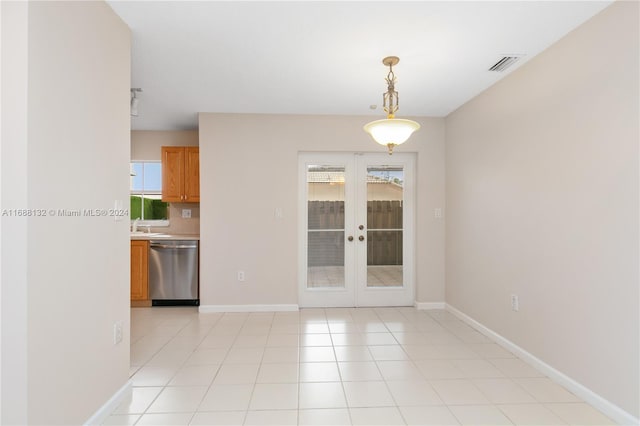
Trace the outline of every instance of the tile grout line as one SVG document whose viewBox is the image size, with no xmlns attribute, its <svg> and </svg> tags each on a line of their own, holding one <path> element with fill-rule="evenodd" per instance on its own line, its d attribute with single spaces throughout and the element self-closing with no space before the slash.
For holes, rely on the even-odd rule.
<svg viewBox="0 0 640 426">
<path fill-rule="evenodd" d="M 207 387 L 195 409 L 190 419 L 189 424 L 191 424 L 194 418 L 199 411 L 199 409 L 211 388 L 217 377 L 224 362 L 224 358 L 220 363 L 211 381 Z M 224 318 L 225 314 L 223 314 L 213 323 L 204 338 L 202 338 L 198 345 L 194 350 L 192 356 L 198 349 L 202 343 L 220 321 Z M 228 356 L 229 350 L 228 348 L 225 357 Z M 185 364 L 188 360 L 188 357 L 185 361 Z"/>
<path fill-rule="evenodd" d="M 337 354 L 335 348 L 333 337 L 330 326 L 327 319 L 327 329 L 329 330 L 329 334 L 332 345 L 332 350 L 338 372 L 340 379 L 341 388 L 343 393 L 346 408 L 349 419 L 350 424 L 353 425 L 353 419 L 350 406 L 347 398 L 347 394 L 344 386 L 344 382 L 342 379 L 342 373 L 339 367 Z M 325 318 L 326 316 L 326 309 L 325 311 Z"/>
<path fill-rule="evenodd" d="M 375 364 L 388 392 L 395 405 L 395 407 L 405 425 L 409 424 L 408 423 L 400 409 L 399 405 L 390 388 L 387 380 L 383 374 L 377 361 L 375 361 Z M 409 358 L 408 356 L 398 341 L 384 321 L 380 318 L 384 325 L 386 329 L 390 332 L 393 337 L 393 339 L 397 342 L 399 347 L 402 348 L 403 353 Z"/>
<path fill-rule="evenodd" d="M 176 377 L 179 372 L 186 364 L 189 358 L 195 353 L 202 342 L 206 337 L 205 335 L 200 341 L 196 347 L 195 347 L 190 356 L 186 358 L 182 364 L 178 368 L 175 373 L 167 382 L 163 387 L 163 388 L 145 410 L 144 412 L 136 422 L 136 424 L 139 422 L 148 411 L 148 410 L 158 398 L 169 386 L 172 380 Z M 197 408 L 200 406 L 206 395 L 210 386 L 207 389 L 204 393 L 200 401 L 196 407 L 196 410 L 192 414 L 189 423 L 191 423 L 191 421 L 197 412 Z M 196 319 L 195 315 L 193 319 L 192 319 L 182 328 L 176 334 L 165 346 L 171 341 L 184 329 L 192 322 Z M 211 330 L 220 320 L 222 317 L 221 315 L 211 326 L 207 335 L 208 335 Z M 219 369 L 214 376 L 214 380 L 218 373 Z M 147 413 L 152 414 L 154 413 Z"/>
</svg>

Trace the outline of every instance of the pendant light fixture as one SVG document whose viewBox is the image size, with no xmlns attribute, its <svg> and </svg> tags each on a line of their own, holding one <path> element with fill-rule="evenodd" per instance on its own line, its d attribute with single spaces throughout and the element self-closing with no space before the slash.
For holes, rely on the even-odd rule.
<svg viewBox="0 0 640 426">
<path fill-rule="evenodd" d="M 420 125 L 416 122 L 411 120 L 395 118 L 395 114 L 398 109 L 398 93 L 395 89 L 396 76 L 393 72 L 393 66 L 399 63 L 399 58 L 394 56 L 390 56 L 383 59 L 382 63 L 390 68 L 386 80 L 388 86 L 387 91 L 383 95 L 383 102 L 384 110 L 387 114 L 387 118 L 370 122 L 364 126 L 364 130 L 378 143 L 388 147 L 389 155 L 392 155 L 394 147 L 407 141 L 411 134 L 419 129 Z"/>
</svg>

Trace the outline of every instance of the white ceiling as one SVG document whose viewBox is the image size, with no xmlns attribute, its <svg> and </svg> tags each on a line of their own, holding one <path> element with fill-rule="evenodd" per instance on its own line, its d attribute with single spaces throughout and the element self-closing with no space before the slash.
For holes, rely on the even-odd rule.
<svg viewBox="0 0 640 426">
<path fill-rule="evenodd" d="M 132 117 L 132 129 L 145 130 L 197 129 L 197 112 L 325 114 L 356 114 L 384 118 L 380 106 L 387 70 L 381 63 L 383 56 L 400 56 L 400 63 L 394 68 L 400 100 L 399 116 L 445 116 L 511 72 L 611 3 L 600 1 L 406 2 L 325 2 L 109 1 L 110 6 L 132 29 L 132 87 L 141 87 L 139 117 Z M 507 54 L 526 54 L 524 58 L 504 73 L 488 72 L 488 68 Z M 378 104 L 378 110 L 369 109 L 372 104 Z"/>
</svg>

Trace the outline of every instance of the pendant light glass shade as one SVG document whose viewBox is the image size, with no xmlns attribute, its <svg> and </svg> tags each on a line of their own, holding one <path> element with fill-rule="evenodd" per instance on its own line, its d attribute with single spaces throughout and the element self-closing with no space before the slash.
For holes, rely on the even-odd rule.
<svg viewBox="0 0 640 426">
<path fill-rule="evenodd" d="M 381 145 L 389 147 L 390 153 L 392 152 L 393 147 L 401 144 L 407 141 L 413 132 L 417 131 L 421 126 L 415 121 L 404 119 L 388 118 L 370 122 L 364 126 L 364 130 L 369 133 L 374 140 Z"/>
</svg>

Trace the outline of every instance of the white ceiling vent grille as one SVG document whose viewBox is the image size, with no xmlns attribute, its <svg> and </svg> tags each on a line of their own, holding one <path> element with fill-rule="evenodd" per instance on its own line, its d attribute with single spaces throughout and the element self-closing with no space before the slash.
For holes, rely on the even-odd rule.
<svg viewBox="0 0 640 426">
<path fill-rule="evenodd" d="M 505 56 L 488 69 L 489 71 L 500 72 L 504 71 L 511 66 L 520 59 L 523 55 L 512 55 L 510 56 Z"/>
</svg>

